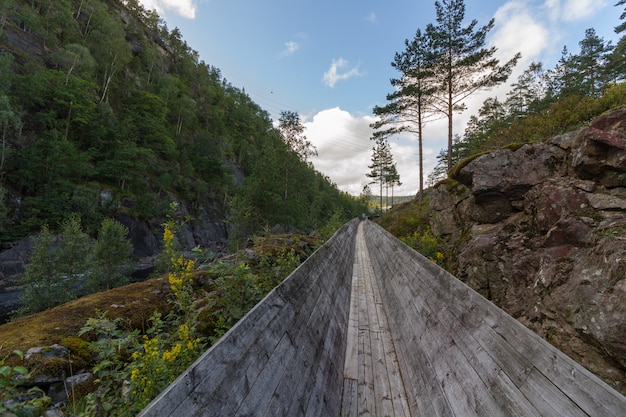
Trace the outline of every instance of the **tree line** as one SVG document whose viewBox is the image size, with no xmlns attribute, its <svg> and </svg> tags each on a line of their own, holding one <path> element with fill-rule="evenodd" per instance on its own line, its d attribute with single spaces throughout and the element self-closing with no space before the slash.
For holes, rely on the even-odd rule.
<svg viewBox="0 0 626 417">
<path fill-rule="evenodd" d="M 124 213 L 150 222 L 163 219 L 171 201 L 180 198 L 193 213 L 209 205 L 244 235 L 278 224 L 302 231 L 322 226 L 337 210 L 348 217 L 361 211 L 357 202 L 301 158 L 274 124 L 268 113 L 251 100 L 244 90 L 232 86 L 215 66 L 206 64 L 186 42 L 177 28 L 170 30 L 156 12 L 145 10 L 137 0 L 36 0 L 0 2 L 0 131 L 0 240 L 21 238 L 46 226 L 57 231 L 72 212 L 79 214 L 86 232 L 95 237 L 102 220 Z"/>
<path fill-rule="evenodd" d="M 565 47 L 559 62 L 554 69 L 546 71 L 541 63 L 532 63 L 512 86 L 504 103 L 497 98 L 486 99 L 476 115 L 471 116 L 463 137 L 452 131 L 453 116 L 467 109 L 463 100 L 479 91 L 491 88 L 507 80 L 521 56 L 519 52 L 503 65 L 495 58 L 496 47 L 486 47 L 486 36 L 494 26 L 494 18 L 481 28 L 475 19 L 464 25 L 465 7 L 463 0 L 444 0 L 435 2 L 436 22 L 416 31 L 414 38 L 405 40 L 405 49 L 395 54 L 392 65 L 400 74 L 399 78 L 390 80 L 395 91 L 387 95 L 388 104 L 373 108 L 378 121 L 371 126 L 375 129 L 372 139 L 382 143 L 397 133 L 406 132 L 417 135 L 419 147 L 419 197 L 423 192 L 424 178 L 422 144 L 425 124 L 444 117 L 448 122 L 448 147 L 438 155 L 438 164 L 431 176 L 430 182 L 446 177 L 455 163 L 469 156 L 514 142 L 526 142 L 548 137 L 579 125 L 605 110 L 624 103 L 626 93 L 620 83 L 626 74 L 626 37 L 622 37 L 616 46 L 598 37 L 594 29 L 588 29 L 583 40 L 579 42 L 580 52 L 572 55 Z M 622 24 L 615 28 L 616 33 L 624 32 L 626 27 Z M 625 2 L 621 0 L 615 6 L 624 6 Z M 626 11 L 619 17 L 624 21 Z"/>
</svg>

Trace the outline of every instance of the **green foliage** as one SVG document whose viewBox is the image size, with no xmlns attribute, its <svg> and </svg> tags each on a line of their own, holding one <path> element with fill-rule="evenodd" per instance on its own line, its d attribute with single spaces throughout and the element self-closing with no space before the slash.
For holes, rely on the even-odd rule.
<svg viewBox="0 0 626 417">
<path fill-rule="evenodd" d="M 327 241 L 347 220 L 344 213 L 340 210 L 335 210 L 335 211 L 326 224 L 321 228 L 319 230 L 322 240 Z"/>
<path fill-rule="evenodd" d="M 544 71 L 541 64 L 534 63 L 522 74 L 504 103 L 492 98 L 485 100 L 477 116 L 472 116 L 462 140 L 455 145 L 458 158 L 464 158 L 478 153 L 495 149 L 514 143 L 520 144 L 543 140 L 587 125 L 592 119 L 609 110 L 626 106 L 626 85 L 610 81 L 622 77 L 607 54 L 611 49 L 589 29 L 585 38 L 581 43 L 581 53 L 577 55 L 570 55 L 565 48 L 562 58 L 556 68 L 550 71 Z"/>
<path fill-rule="evenodd" d="M 41 415 L 49 405 L 50 400 L 41 389 L 34 387 L 27 390 L 22 390 L 21 386 L 24 380 L 28 380 L 30 377 L 28 369 L 22 366 L 12 366 L 5 364 L 7 357 L 0 359 L 0 415 L 7 417 L 36 417 Z M 12 353 L 17 356 L 22 360 L 24 356 L 21 351 L 16 350 Z"/>
<path fill-rule="evenodd" d="M 128 398 L 129 411 L 135 413 L 141 410 L 154 398 L 173 381 L 190 365 L 196 360 L 203 350 L 203 346 L 199 338 L 193 337 L 193 330 L 185 323 L 179 325 L 174 335 L 169 337 L 162 332 L 164 325 L 159 314 L 155 313 L 150 319 L 151 325 L 148 335 L 144 336 L 141 348 L 132 354 L 133 361 L 129 363 L 131 388 Z"/>
<path fill-rule="evenodd" d="M 121 211 L 151 222 L 162 217 L 172 194 L 181 199 L 194 215 L 210 204 L 223 217 L 230 215 L 237 238 L 244 240 L 267 224 L 298 230 L 312 230 L 325 223 L 338 206 L 350 212 L 356 204 L 306 161 L 314 152 L 295 116 L 288 114 L 283 125 L 286 142 L 267 114 L 241 90 L 229 85 L 218 70 L 199 61 L 197 52 L 190 49 L 178 29 L 170 31 L 155 12 L 146 10 L 137 2 L 18 2 L 13 7 L 8 3 L 2 32 L 17 35 L 27 44 L 44 45 L 34 53 L 24 53 L 0 38 L 4 51 L 0 55 L 0 132 L 2 139 L 0 162 L 0 184 L 21 206 L 6 205 L 7 215 L 16 221 L 0 229 L 0 238 L 25 236 L 40 229 L 44 223 L 56 232 L 69 212 L 80 213 L 86 229 L 94 236 L 102 219 Z M 104 205 L 98 197 L 104 188 L 115 196 L 111 203 Z M 119 17 L 122 6 L 126 8 L 124 21 Z"/>
<path fill-rule="evenodd" d="M 300 259 L 293 248 L 289 250 L 290 251 L 279 253 L 273 256 L 265 256 L 260 260 L 259 265 L 260 273 L 259 271 L 258 285 L 263 294 L 268 293 L 275 287 L 281 283 L 287 276 L 297 268 L 300 263 Z"/>
<path fill-rule="evenodd" d="M 94 292 L 115 287 L 127 283 L 130 274 L 132 246 L 127 236 L 128 232 L 124 226 L 111 219 L 104 219 L 98 237 L 93 245 L 87 234 L 82 231 L 80 218 L 76 214 L 72 214 L 63 222 L 61 234 L 56 239 L 47 227 L 43 227 L 40 235 L 35 238 L 33 251 L 30 261 L 25 267 L 26 272 L 19 282 L 24 290 L 21 299 L 23 306 L 15 315 L 23 315 L 45 310 L 75 298 L 78 280 L 84 276 L 84 287 L 89 292 Z"/>
<path fill-rule="evenodd" d="M 427 232 L 421 233 L 416 232 L 409 236 L 401 236 L 400 240 L 420 253 L 427 258 L 441 266 L 443 266 L 444 256 L 440 244 L 437 239 Z"/>
<path fill-rule="evenodd" d="M 80 218 L 78 214 L 71 214 L 62 224 L 62 226 L 59 245 L 55 247 L 56 257 L 58 264 L 58 272 L 64 277 L 67 284 L 66 289 L 71 292 L 72 287 L 85 272 L 91 269 L 91 244 L 89 236 L 83 232 Z"/>
<path fill-rule="evenodd" d="M 62 274 L 59 261 L 60 257 L 53 234 L 44 226 L 34 242 L 34 247 L 30 262 L 26 266 L 24 275 L 18 282 L 23 288 L 23 292 L 20 298 L 23 307 L 15 313 L 18 315 L 25 315 L 44 310 L 73 299 L 72 284 L 70 278 Z"/>
<path fill-rule="evenodd" d="M 215 310 L 216 324 L 215 333 L 211 340 L 216 341 L 222 336 L 255 305 L 262 299 L 265 294 L 260 284 L 258 277 L 253 274 L 248 266 L 244 264 L 231 264 L 223 262 L 219 262 L 213 266 L 209 273 L 216 275 L 216 289 L 213 294 L 215 298 Z"/>
<path fill-rule="evenodd" d="M 90 319 L 78 335 L 90 335 L 96 340 L 90 344 L 91 349 L 100 359 L 94 370 L 97 376 L 98 389 L 87 396 L 85 411 L 80 415 L 89 416 L 134 416 L 165 388 L 203 352 L 204 346 L 200 338 L 196 337 L 197 312 L 194 306 L 195 297 L 192 280 L 193 260 L 186 259 L 178 252 L 175 242 L 175 233 L 179 225 L 176 220 L 175 203 L 172 207 L 173 212 L 169 220 L 164 226 L 164 252 L 170 261 L 168 277 L 173 296 L 171 302 L 174 308 L 164 321 L 160 313 L 155 312 L 149 320 L 150 326 L 139 341 L 137 333 L 120 328 L 123 323 L 122 319 L 109 320 L 103 312 L 98 317 Z M 127 390 L 123 392 L 125 381 L 131 382 Z M 118 233 L 123 231 L 111 223 Z"/>
<path fill-rule="evenodd" d="M 96 241 L 93 246 L 91 256 L 93 260 L 91 272 L 87 276 L 85 280 L 85 286 L 88 292 L 95 292 L 120 286 L 128 283 L 132 265 L 132 245 L 128 237 L 128 229 L 123 225 L 112 219 L 108 218 L 103 221 Z"/>
<path fill-rule="evenodd" d="M 136 349 L 137 341 L 137 334 L 122 327 L 124 323 L 123 318 L 110 319 L 105 312 L 98 312 L 97 317 L 90 318 L 80 331 L 78 336 L 90 336 L 93 340 L 90 344 L 90 349 L 97 358 L 97 364 L 93 367 L 93 372 L 96 378 L 97 390 L 87 395 L 85 400 L 86 404 L 85 411 L 80 415 L 89 416 L 130 415 L 132 414 L 118 414 L 130 408 L 126 397 L 122 395 L 123 383 L 129 376 L 124 360 L 128 353 Z"/>
</svg>

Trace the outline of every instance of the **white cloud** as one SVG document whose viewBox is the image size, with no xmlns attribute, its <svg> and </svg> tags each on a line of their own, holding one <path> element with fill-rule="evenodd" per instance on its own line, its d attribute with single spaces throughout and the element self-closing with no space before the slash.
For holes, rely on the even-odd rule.
<svg viewBox="0 0 626 417">
<path fill-rule="evenodd" d="M 369 124 L 373 122 L 373 116 L 355 117 L 345 110 L 337 107 L 320 111 L 304 123 L 306 136 L 317 148 L 318 156 L 311 159 L 317 170 L 325 174 L 342 190 L 358 196 L 369 179 L 365 175 L 368 170 L 367 166 L 371 163 L 371 149 L 374 143 L 369 140 L 371 133 Z"/>
<path fill-rule="evenodd" d="M 339 81 L 348 79 L 352 77 L 362 75 L 359 70 L 358 65 L 348 69 L 343 72 L 339 72 L 350 64 L 348 61 L 341 58 L 336 60 L 334 58 L 329 69 L 325 74 L 324 72 L 323 80 L 326 85 L 332 88 Z"/>
<path fill-rule="evenodd" d="M 377 23 L 377 16 L 375 12 L 373 11 L 371 11 L 365 18 L 365 20 L 371 23 Z"/>
<path fill-rule="evenodd" d="M 300 46 L 297 42 L 293 41 L 289 41 L 285 43 L 285 47 L 281 52 L 278 57 L 284 57 L 293 55 L 300 47 Z"/>
<path fill-rule="evenodd" d="M 320 111 L 303 122 L 306 136 L 316 147 L 319 155 L 310 159 L 316 169 L 329 177 L 340 189 L 353 195 L 359 195 L 364 187 L 370 180 L 366 175 L 370 170 L 372 151 L 375 143 L 369 139 L 372 133 L 370 125 L 375 120 L 373 116 L 355 116 L 344 110 L 337 107 Z M 393 158 L 396 162 L 401 181 L 404 185 L 395 188 L 394 195 L 415 195 L 419 183 L 417 159 L 417 145 L 414 139 L 399 138 L 390 140 Z M 425 176 L 434 166 L 434 159 L 439 152 L 425 146 Z M 374 185 L 370 185 L 374 194 L 379 192 Z"/>
<path fill-rule="evenodd" d="M 607 5 L 607 0 L 546 0 L 545 5 L 553 21 L 560 21 L 571 22 L 580 20 L 594 16 L 596 13 Z"/>
<path fill-rule="evenodd" d="M 195 0 L 140 0 L 140 2 L 147 10 L 156 10 L 162 17 L 166 12 L 170 10 L 179 15 L 185 18 L 194 19 L 196 14 Z"/>
<path fill-rule="evenodd" d="M 521 52 L 522 56 L 522 61 L 518 63 L 518 67 L 526 67 L 533 61 L 538 60 L 541 54 L 553 40 L 553 36 L 542 22 L 535 18 L 527 3 L 516 1 L 505 3 L 495 14 L 495 30 L 489 41 L 493 45 L 497 47 L 499 57 L 503 63 L 512 58 L 517 52 Z"/>
</svg>

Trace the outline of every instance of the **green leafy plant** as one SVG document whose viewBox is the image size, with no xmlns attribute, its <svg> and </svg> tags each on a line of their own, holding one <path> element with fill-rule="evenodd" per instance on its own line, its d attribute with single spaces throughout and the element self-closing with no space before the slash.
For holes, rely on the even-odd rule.
<svg viewBox="0 0 626 417">
<path fill-rule="evenodd" d="M 270 291 L 284 280 L 291 272 L 297 268 L 300 263 L 300 259 L 293 248 L 288 251 L 282 252 L 273 256 L 266 256 L 261 259 L 259 263 L 259 271 L 258 284 L 261 290 L 265 293 Z"/>
<path fill-rule="evenodd" d="M 444 256 L 439 244 L 438 240 L 427 232 L 421 233 L 415 232 L 410 236 L 400 237 L 400 240 L 434 262 L 441 266 L 443 266 Z"/>
<path fill-rule="evenodd" d="M 216 299 L 216 307 L 215 311 L 216 323 L 215 334 L 211 339 L 212 343 L 216 341 L 221 337 L 259 301 L 261 300 L 265 293 L 259 285 L 258 277 L 253 274 L 248 266 L 244 264 L 238 264 L 234 265 L 223 262 L 219 262 L 212 268 L 211 273 L 217 275 L 216 284 L 217 289 L 210 295 Z"/>
<path fill-rule="evenodd" d="M 127 380 L 129 376 L 125 363 L 125 358 L 133 351 L 137 349 L 137 332 L 122 329 L 123 318 L 109 319 L 106 312 L 98 312 L 97 317 L 88 319 L 87 324 L 79 331 L 79 336 L 88 335 L 95 339 L 90 345 L 90 349 L 96 356 L 98 361 L 93 370 L 98 388 L 95 392 L 89 393 L 86 397 L 86 407 L 83 416 L 100 416 L 109 415 L 114 409 L 117 415 L 131 415 L 122 413 L 127 410 L 131 407 L 127 400 L 127 396 L 123 395 L 123 381 Z"/>
<path fill-rule="evenodd" d="M 325 225 L 321 228 L 320 228 L 319 232 L 323 240 L 324 241 L 328 240 L 345 222 L 345 215 L 342 210 L 339 209 L 334 211 L 331 217 Z"/>
<path fill-rule="evenodd" d="M 132 264 L 132 245 L 127 236 L 129 231 L 125 226 L 114 220 L 108 218 L 103 221 L 96 241 L 92 249 L 93 267 L 91 273 L 88 274 L 85 280 L 85 286 L 89 292 L 95 292 L 109 289 L 123 285 L 128 283 L 130 274 L 130 268 Z"/>
<path fill-rule="evenodd" d="M 13 366 L 6 364 L 7 357 L 0 359 L 0 415 L 7 417 L 35 417 L 41 415 L 49 405 L 50 400 L 41 389 L 34 387 L 24 390 L 20 389 L 22 382 L 30 377 L 28 369 L 23 366 Z M 25 357 L 21 351 L 17 350 L 11 352 L 22 360 Z"/>
<path fill-rule="evenodd" d="M 144 336 L 141 348 L 132 355 L 133 361 L 129 364 L 131 388 L 129 394 L 129 402 L 132 406 L 132 411 L 140 411 L 155 397 L 181 374 L 200 355 L 204 348 L 200 338 L 194 336 L 194 330 L 185 323 L 180 324 L 173 335 L 168 337 L 162 330 L 164 324 L 159 313 L 155 313 L 150 320 L 152 324 L 148 334 Z"/>
</svg>

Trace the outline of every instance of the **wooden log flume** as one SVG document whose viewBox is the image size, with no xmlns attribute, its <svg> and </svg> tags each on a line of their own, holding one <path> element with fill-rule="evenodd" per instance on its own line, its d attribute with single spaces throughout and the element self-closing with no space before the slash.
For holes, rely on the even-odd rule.
<svg viewBox="0 0 626 417">
<path fill-rule="evenodd" d="M 374 223 L 355 219 L 345 225 L 324 245 L 277 287 L 138 415 L 145 417 L 186 416 L 404 416 L 409 417 L 460 416 L 626 416 L 626 398 L 457 279 L 398 240 Z"/>
</svg>

